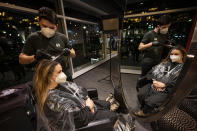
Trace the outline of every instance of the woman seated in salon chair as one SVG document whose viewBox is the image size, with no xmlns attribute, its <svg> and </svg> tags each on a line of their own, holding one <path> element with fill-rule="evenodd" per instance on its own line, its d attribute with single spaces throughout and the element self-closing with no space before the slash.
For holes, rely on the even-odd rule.
<svg viewBox="0 0 197 131">
<path fill-rule="evenodd" d="M 66 81 L 66 75 L 62 71 L 62 67 L 58 62 L 54 61 L 47 60 L 43 60 L 37 65 L 33 81 L 33 85 L 37 106 L 38 109 L 41 115 L 43 115 L 47 118 L 49 125 L 48 123 L 49 128 L 53 129 L 54 128 L 58 130 L 63 129 L 66 125 L 68 126 L 66 129 L 70 128 L 71 131 L 73 128 L 78 128 L 86 125 L 90 122 L 96 120 L 104 119 L 106 118 L 110 119 L 114 126 L 116 125 L 117 121 L 117 113 L 110 111 L 110 103 L 106 101 L 98 100 L 93 101 L 89 97 L 86 89 L 79 86 L 74 83 Z M 69 125 L 69 120 L 71 125 L 73 120 L 75 127 Z M 60 114 L 59 117 L 55 115 Z M 67 123 L 64 121 L 67 120 Z M 70 120 L 69 117 L 67 117 L 70 116 Z"/>
<path fill-rule="evenodd" d="M 138 84 L 140 85 L 139 91 L 138 94 L 138 98 L 140 105 L 140 111 L 136 112 L 136 115 L 141 116 L 145 116 L 152 112 L 153 110 L 162 105 L 162 104 L 168 96 L 173 90 L 173 88 L 180 73 L 187 56 L 186 52 L 184 48 L 180 46 L 175 46 L 177 47 L 172 48 L 169 53 L 167 57 L 159 64 L 154 67 L 148 72 L 146 76 L 141 79 Z"/>
</svg>

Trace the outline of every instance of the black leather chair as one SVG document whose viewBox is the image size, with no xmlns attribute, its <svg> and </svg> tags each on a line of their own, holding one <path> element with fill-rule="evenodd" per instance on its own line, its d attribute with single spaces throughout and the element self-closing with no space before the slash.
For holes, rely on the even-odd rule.
<svg viewBox="0 0 197 131">
<path fill-rule="evenodd" d="M 178 106 L 179 109 L 187 113 L 191 116 L 197 121 L 197 99 L 184 99 Z"/>
<path fill-rule="evenodd" d="M 12 87 L 12 89 L 18 89 L 17 91 L 12 93 L 11 95 L 3 97 L 4 98 L 0 97 L 1 104 L 0 105 L 0 129 L 4 131 L 17 130 L 24 131 L 22 130 L 28 131 L 32 130 L 36 130 L 37 122 L 37 118 L 36 103 L 33 95 L 31 92 L 32 86 L 32 82 L 27 82 L 27 83 L 19 85 L 15 87 Z M 90 122 L 87 126 L 85 126 L 75 130 L 80 131 L 93 131 L 91 130 L 98 131 L 113 131 L 113 126 L 110 120 L 111 119 L 104 119 L 102 120 L 94 121 Z M 98 99 L 98 94 L 96 89 L 92 88 L 87 90 L 90 97 L 94 100 Z"/>
<path fill-rule="evenodd" d="M 96 88 L 87 88 L 88 94 L 89 97 L 93 100 L 98 100 L 98 93 Z"/>
<path fill-rule="evenodd" d="M 195 119 L 185 112 L 175 107 L 175 108 L 171 110 L 160 119 L 158 120 L 156 124 L 157 124 L 157 129 L 153 129 L 153 130 L 160 131 L 196 131 L 197 127 L 197 123 Z"/>
<path fill-rule="evenodd" d="M 114 131 L 112 122 L 108 119 L 103 119 L 101 120 L 93 121 L 91 122 L 86 126 L 76 129 L 76 131 Z"/>
<path fill-rule="evenodd" d="M 113 125 L 111 121 L 109 120 L 111 119 L 103 119 L 101 120 L 93 121 L 91 122 L 86 126 L 76 129 L 76 131 L 113 131 Z M 88 96 L 93 100 L 98 100 L 98 96 L 97 89 L 95 88 L 89 88 L 87 89 L 88 93 Z"/>
<path fill-rule="evenodd" d="M 34 128 L 36 123 L 35 124 L 36 119 L 35 108 L 32 100 L 30 97 L 30 91 L 28 87 L 24 84 L 23 84 L 13 87 L 8 88 L 12 90 L 14 90 L 8 95 L 6 95 L 2 97 L 0 97 L 0 130 L 5 131 L 17 130 L 18 131 L 30 131 Z"/>
<path fill-rule="evenodd" d="M 101 120 L 93 121 L 91 122 L 87 125 L 83 127 L 76 129 L 78 131 L 93 131 L 91 130 L 98 131 L 113 131 L 113 125 L 111 121 L 109 120 L 111 119 L 103 119 Z M 98 100 L 98 93 L 96 88 L 89 88 L 87 90 L 88 92 L 88 96 L 93 100 Z M 32 82 L 28 82 L 27 84 L 26 82 L 26 86 L 29 86 L 27 87 L 32 88 Z M 34 97 L 31 93 L 31 96 L 33 100 L 33 102 L 34 100 L 35 102 Z"/>
</svg>

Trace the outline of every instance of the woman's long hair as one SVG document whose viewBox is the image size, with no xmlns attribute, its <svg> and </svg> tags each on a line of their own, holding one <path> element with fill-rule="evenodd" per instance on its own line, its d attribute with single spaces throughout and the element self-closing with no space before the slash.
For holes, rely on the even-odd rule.
<svg viewBox="0 0 197 131">
<path fill-rule="evenodd" d="M 173 49 L 174 50 L 179 50 L 181 52 L 183 59 L 182 57 L 183 64 L 185 62 L 187 57 L 187 53 L 184 47 L 183 47 L 179 45 L 177 46 L 176 46 L 169 51 L 168 55 L 162 62 L 162 63 L 167 62 L 171 61 L 170 60 L 170 55 Z"/>
<path fill-rule="evenodd" d="M 38 107 L 39 108 L 41 112 L 43 112 L 43 108 L 45 100 L 46 100 L 47 94 L 49 90 L 49 86 L 51 81 L 50 78 L 52 75 L 56 66 L 56 65 L 60 64 L 58 62 L 47 60 L 42 60 L 37 66 L 35 72 L 33 80 L 33 85 L 35 93 L 36 100 Z"/>
</svg>

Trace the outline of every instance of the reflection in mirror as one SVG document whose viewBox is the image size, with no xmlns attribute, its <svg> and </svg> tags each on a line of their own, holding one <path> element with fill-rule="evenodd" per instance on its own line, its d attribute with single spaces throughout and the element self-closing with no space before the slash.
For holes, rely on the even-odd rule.
<svg viewBox="0 0 197 131">
<path fill-rule="evenodd" d="M 34 14 L 26 13 L 14 10 L 12 10 L 0 9 L 0 24 L 1 22 L 0 31 L 0 64 L 0 87 L 5 88 L 15 85 L 23 83 L 32 79 L 28 74 L 29 74 L 29 70 L 30 66 L 26 66 L 19 64 L 18 59 L 19 54 L 20 54 L 23 47 L 26 39 L 28 35 L 36 31 L 39 31 L 40 29 L 38 22 L 38 16 Z M 61 18 L 58 18 L 58 22 L 62 20 Z M 60 28 L 61 30 L 61 25 Z"/>
<path fill-rule="evenodd" d="M 1 89 L 9 87 L 18 84 L 23 83 L 26 81 L 25 77 L 27 74 L 25 69 L 18 61 L 18 56 L 22 49 L 24 42 L 26 38 L 30 33 L 38 30 L 39 28 L 37 20 L 39 18 L 34 15 L 30 14 L 27 15 L 27 12 L 24 16 L 24 14 L 25 13 L 16 11 L 0 9 L 0 24 L 1 22 L 0 31 L 0 85 Z"/>
<path fill-rule="evenodd" d="M 190 11 L 188 12 L 182 12 L 174 13 L 170 14 L 171 20 L 171 25 L 168 29 L 168 33 L 165 36 L 166 38 L 165 43 L 159 38 L 164 36 L 161 32 L 161 30 L 165 28 L 165 26 L 160 25 L 157 23 L 159 19 L 163 14 L 151 16 L 143 16 L 139 17 L 125 18 L 123 25 L 124 28 L 121 35 L 122 39 L 121 41 L 120 54 L 121 63 L 120 67 L 121 73 L 121 81 L 124 94 L 128 107 L 131 112 L 136 112 L 136 115 L 141 116 L 149 116 L 159 111 L 158 109 L 168 103 L 171 98 L 168 94 L 173 94 L 176 90 L 173 88 L 177 82 L 176 80 L 178 77 L 183 65 L 181 61 L 177 62 L 177 59 L 185 58 L 186 54 L 181 48 L 172 49 L 176 46 L 181 46 L 186 48 L 189 34 L 191 30 L 195 14 L 195 11 Z M 163 54 L 159 62 L 153 64 L 146 75 L 141 75 L 142 61 L 145 57 L 146 49 L 139 50 L 139 46 L 141 42 L 143 42 L 148 45 L 149 44 L 151 48 L 147 49 L 150 50 L 155 51 L 160 54 L 163 50 Z M 148 36 L 153 38 L 147 38 L 147 32 L 151 32 L 159 29 L 160 33 L 152 36 Z M 159 44 L 153 42 L 154 41 L 159 41 Z M 152 57 L 158 56 L 153 54 L 152 54 Z M 166 104 L 167 98 L 169 98 Z M 160 48 L 160 50 L 156 49 Z M 154 66 L 158 64 L 158 66 Z M 167 46 L 163 45 L 166 44 Z M 179 57 L 176 56 L 179 55 Z"/>
<path fill-rule="evenodd" d="M 81 23 L 73 21 L 67 20 L 67 26 L 69 39 L 69 43 L 72 45 L 75 50 L 77 55 L 76 56 L 74 60 L 73 58 L 73 62 L 74 70 L 75 72 L 83 68 L 100 61 L 100 60 L 104 59 L 104 55 L 102 35 L 103 35 L 98 26 L 98 25 L 89 24 Z"/>
<path fill-rule="evenodd" d="M 181 71 L 186 59 L 186 52 L 184 48 L 182 47 L 177 46 L 171 49 L 169 53 L 165 60 L 164 60 L 159 64 L 155 66 L 144 76 L 139 78 L 137 85 L 137 91 L 138 100 L 140 104 L 140 111 L 136 113 L 140 116 L 145 116 L 145 114 L 151 113 L 164 103 L 164 102 L 172 92 L 175 87 L 175 84 L 178 77 Z"/>
</svg>

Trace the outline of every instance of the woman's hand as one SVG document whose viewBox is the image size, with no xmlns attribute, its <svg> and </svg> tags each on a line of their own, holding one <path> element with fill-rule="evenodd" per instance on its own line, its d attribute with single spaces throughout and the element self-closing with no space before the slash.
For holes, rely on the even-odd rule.
<svg viewBox="0 0 197 131">
<path fill-rule="evenodd" d="M 89 107 L 92 113 L 94 113 L 94 102 L 89 98 L 85 101 L 85 105 Z"/>
<path fill-rule="evenodd" d="M 155 80 L 153 80 L 153 84 L 154 88 L 158 91 L 163 91 L 163 89 L 167 86 L 163 83 Z"/>
</svg>

